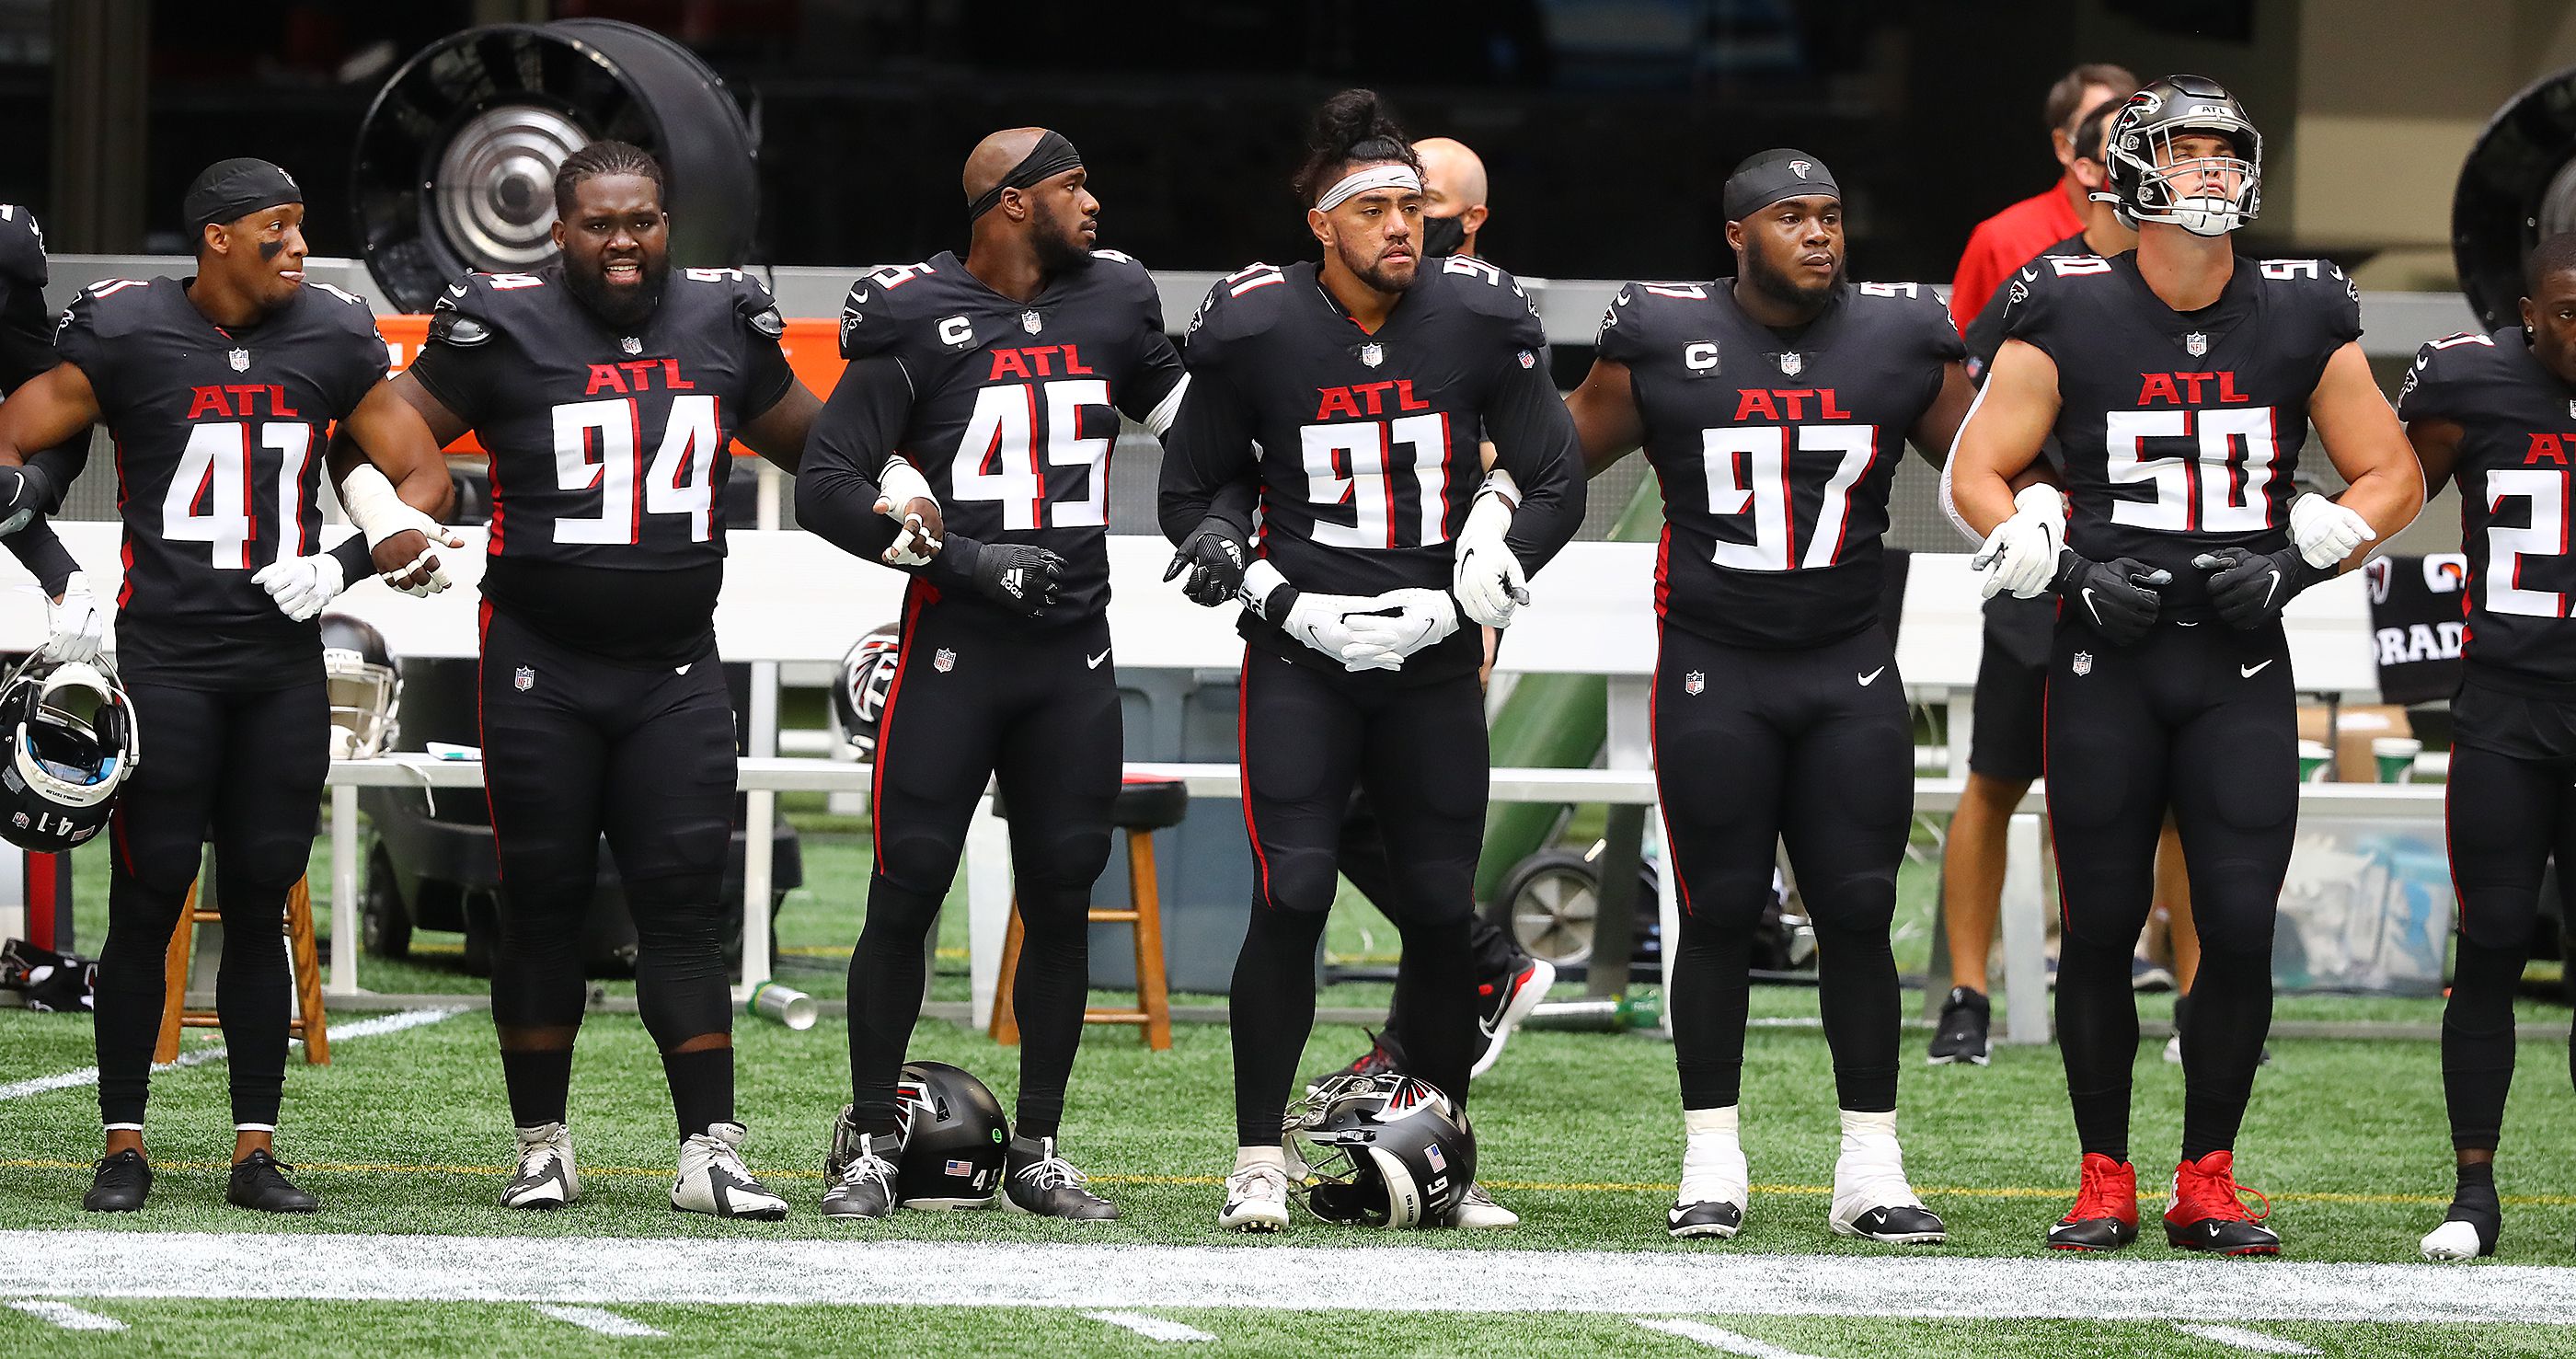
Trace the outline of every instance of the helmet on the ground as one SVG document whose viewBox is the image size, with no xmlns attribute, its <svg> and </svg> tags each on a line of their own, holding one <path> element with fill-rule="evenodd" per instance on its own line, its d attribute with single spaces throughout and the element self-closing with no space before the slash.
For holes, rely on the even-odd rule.
<svg viewBox="0 0 2576 1359">
<path fill-rule="evenodd" d="M 0 839 L 32 852 L 63 852 L 91 838 L 107 823 L 115 796 L 139 762 L 139 736 L 132 706 L 111 668 L 79 662 L 50 663 L 31 657 L 0 683 L 0 733 L 10 743 L 5 764 L 0 764 Z"/>
<path fill-rule="evenodd" d="M 896 1188 L 899 1203 L 914 1208 L 982 1207 L 988 1205 L 1001 1185 L 1009 1134 L 1007 1120 L 996 1098 L 978 1078 L 956 1066 L 919 1060 L 904 1065 L 898 1087 L 898 1110 L 903 1122 Z"/>
<path fill-rule="evenodd" d="M 879 722 L 899 661 L 899 633 L 895 625 L 885 624 L 861 637 L 843 657 L 832 692 L 833 721 L 841 738 L 853 746 L 862 759 L 873 758 Z"/>
<path fill-rule="evenodd" d="M 388 752 L 397 741 L 401 685 L 399 663 L 380 631 L 364 620 L 335 611 L 321 616 L 324 666 L 331 722 L 330 752 L 333 759 L 366 759 Z"/>
<path fill-rule="evenodd" d="M 2260 206 L 2262 137 L 2237 99 L 2217 81 L 2194 75 L 2175 75 L 2156 80 L 2129 97 L 2115 114 L 2105 136 L 2105 155 L 2110 178 L 2108 190 L 2092 193 L 2093 199 L 2113 204 L 2125 225 L 2153 222 L 2177 225 L 2197 235 L 2215 237 L 2235 230 L 2256 217 Z M 2205 133 L 2226 138 L 2234 155 L 2177 159 L 2172 146 L 2175 137 Z M 2191 180 L 2211 170 L 2237 175 L 2235 194 L 2225 197 L 2183 191 Z"/>
<path fill-rule="evenodd" d="M 1463 1114 L 1436 1088 L 1409 1076 L 1385 1074 L 1335 1076 L 1288 1109 L 1288 1130 L 1301 1146 L 1310 1177 L 1298 1192 L 1310 1210 L 1326 1221 L 1393 1228 L 1442 1226 L 1462 1201 L 1475 1176 L 1475 1139 Z"/>
</svg>

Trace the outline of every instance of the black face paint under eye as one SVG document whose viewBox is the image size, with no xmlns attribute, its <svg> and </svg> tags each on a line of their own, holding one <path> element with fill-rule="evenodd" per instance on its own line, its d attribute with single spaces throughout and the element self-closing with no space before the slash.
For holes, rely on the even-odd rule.
<svg viewBox="0 0 2576 1359">
<path fill-rule="evenodd" d="M 272 262 L 282 251 L 285 243 L 283 238 L 272 241 L 263 241 L 258 244 L 258 252 L 263 262 Z"/>
</svg>

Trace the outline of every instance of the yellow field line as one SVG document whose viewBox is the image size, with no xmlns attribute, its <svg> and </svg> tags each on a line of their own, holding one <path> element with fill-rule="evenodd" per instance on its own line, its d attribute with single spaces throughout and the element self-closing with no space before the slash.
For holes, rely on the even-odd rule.
<svg viewBox="0 0 2576 1359">
<path fill-rule="evenodd" d="M 324 1173 L 499 1176 L 510 1173 L 511 1167 L 499 1165 L 396 1164 L 296 1162 L 297 1170 Z M 1487 1189 L 1510 1192 L 1673 1194 L 1679 1186 L 1670 1183 L 1485 1181 Z M 2448 1197 L 2416 1194 L 2373 1194 L 2320 1191 L 2272 1194 L 2273 1202 L 2440 1206 L 2449 1203 Z M 2061 1199 L 2073 1197 L 2073 1188 L 1921 1186 L 1917 1191 L 1926 1198 Z M 1224 1183 L 1223 1176 L 1094 1174 L 1091 1181 L 1107 1185 L 1216 1186 Z M 89 1170 L 93 1163 L 37 1158 L 0 1160 L 0 1169 Z M 672 1170 L 646 1167 L 583 1166 L 580 1173 L 587 1176 L 668 1177 Z M 1767 1195 L 1827 1196 L 1833 1192 L 1829 1185 L 1756 1184 L 1751 1192 Z M 2576 1207 L 2576 1195 L 2502 1195 L 2501 1202 L 2517 1206 Z M 819 1170 L 773 1168 L 754 1171 L 761 1177 L 812 1180 L 826 1178 Z M 155 1162 L 157 1169 L 187 1171 L 228 1170 L 229 1162 Z M 2166 1195 L 2142 1189 L 2140 1201 L 2162 1201 Z"/>
</svg>

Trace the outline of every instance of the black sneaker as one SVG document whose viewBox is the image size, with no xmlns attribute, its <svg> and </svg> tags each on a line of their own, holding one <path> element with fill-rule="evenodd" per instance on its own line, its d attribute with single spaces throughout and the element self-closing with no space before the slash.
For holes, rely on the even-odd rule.
<svg viewBox="0 0 2576 1359">
<path fill-rule="evenodd" d="M 282 1172 L 292 1168 L 277 1161 L 268 1149 L 260 1148 L 232 1166 L 226 1197 L 234 1206 L 271 1213 L 312 1213 L 318 1210 L 318 1199 L 290 1183 Z"/>
<path fill-rule="evenodd" d="M 1966 1061 L 1982 1067 L 1990 1062 L 1989 1032 L 1991 1016 L 1990 1000 L 1984 994 L 1964 987 L 1953 987 L 1944 1003 L 1929 1051 L 1929 1064 L 1946 1065 Z"/>
<path fill-rule="evenodd" d="M 1121 1216 L 1116 1206 L 1086 1190 L 1087 1177 L 1056 1153 L 1056 1141 L 1053 1137 L 1035 1139 L 1013 1136 L 1006 1150 L 1003 1202 L 1006 1211 L 1085 1221 L 1108 1221 Z"/>
<path fill-rule="evenodd" d="M 1369 1032 L 1371 1045 L 1368 1051 L 1344 1067 L 1318 1075 L 1307 1083 L 1306 1090 L 1311 1094 L 1333 1080 L 1346 1076 L 1370 1077 L 1399 1071 L 1398 1057 L 1379 1033 Z"/>
<path fill-rule="evenodd" d="M 130 1148 L 102 1158 L 96 1165 L 93 1184 L 83 1197 L 83 1209 L 90 1212 L 136 1212 L 143 1207 L 153 1179 L 149 1165 L 142 1151 Z"/>
</svg>

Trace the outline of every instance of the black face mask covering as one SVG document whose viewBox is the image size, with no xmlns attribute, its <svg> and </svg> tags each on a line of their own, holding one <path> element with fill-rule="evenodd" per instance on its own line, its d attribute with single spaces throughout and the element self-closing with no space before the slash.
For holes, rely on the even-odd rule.
<svg viewBox="0 0 2576 1359">
<path fill-rule="evenodd" d="M 1448 256 L 1457 254 L 1464 245 L 1467 234 L 1463 224 L 1463 216 L 1431 216 L 1426 214 L 1422 220 L 1423 249 L 1426 256 Z"/>
</svg>

